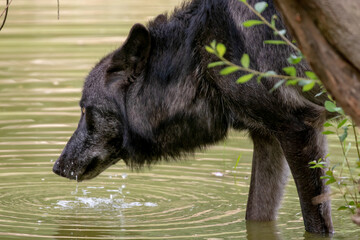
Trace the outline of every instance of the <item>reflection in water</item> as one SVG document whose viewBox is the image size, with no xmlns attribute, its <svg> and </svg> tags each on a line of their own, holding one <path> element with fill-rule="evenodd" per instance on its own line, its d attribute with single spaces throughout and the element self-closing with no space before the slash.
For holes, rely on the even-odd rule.
<svg viewBox="0 0 360 240">
<path fill-rule="evenodd" d="M 247 237 L 248 240 L 257 240 L 261 239 L 272 240 L 282 240 L 281 234 L 278 229 L 275 221 L 265 222 L 247 221 L 246 223 Z"/>
<path fill-rule="evenodd" d="M 114 226 L 107 227 L 106 222 L 97 224 L 97 226 L 89 226 L 89 222 L 85 219 L 80 216 L 77 218 L 74 216 L 68 223 L 64 222 L 61 223 L 56 231 L 50 239 L 60 239 L 58 240 L 64 239 L 64 236 L 66 236 L 65 239 L 128 239 L 126 236 L 126 229 L 122 228 L 122 218 L 115 218 L 114 221 L 118 221 L 119 225 L 117 226 L 119 231 L 124 232 L 123 237 L 114 237 L 118 234 L 114 230 Z M 76 222 L 76 224 L 72 223 Z"/>
<path fill-rule="evenodd" d="M 263 239 L 270 240 L 284 240 L 289 238 L 283 238 L 281 232 L 278 227 L 278 222 L 275 221 L 265 222 L 247 221 L 246 224 L 247 236 L 247 240 L 259 240 Z M 301 239 L 306 240 L 332 240 L 333 236 L 328 234 L 326 235 L 316 234 L 312 234 L 304 231 L 303 238 Z"/>
<path fill-rule="evenodd" d="M 331 240 L 333 239 L 333 235 L 328 235 L 330 234 L 324 235 L 313 234 L 311 233 L 305 232 L 304 235 L 304 240 Z M 337 238 L 336 238 L 334 239 L 339 239 Z"/>
<path fill-rule="evenodd" d="M 78 103 L 84 78 L 93 65 L 103 56 L 120 45 L 134 22 L 143 22 L 157 14 L 174 8 L 181 0 L 124 0 L 120 1 L 106 0 L 61 0 L 60 22 L 56 18 L 56 6 L 53 1 L 39 0 L 35 1 L 17 0 L 10 13 L 6 28 L 0 32 L 0 239 L 214 239 L 315 239 L 319 236 L 305 234 L 295 187 L 292 181 L 287 188 L 278 222 L 266 223 L 248 223 L 244 221 L 251 167 L 252 143 L 241 133 L 231 133 L 226 143 L 214 146 L 203 152 L 173 164 L 165 163 L 139 173 L 130 172 L 121 162 L 110 168 L 94 180 L 77 184 L 54 175 L 50 169 L 76 127 L 80 113 Z M 337 232 L 333 239 L 360 239 L 360 235 L 347 218 L 334 211 L 334 221 Z M 242 153 L 241 161 L 234 170 L 237 158 Z M 335 208 L 341 204 L 334 200 Z"/>
</svg>

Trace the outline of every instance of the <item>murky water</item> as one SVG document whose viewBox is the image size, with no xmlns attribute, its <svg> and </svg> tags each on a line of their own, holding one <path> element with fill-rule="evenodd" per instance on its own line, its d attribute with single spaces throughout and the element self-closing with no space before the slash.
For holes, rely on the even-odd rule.
<svg viewBox="0 0 360 240">
<path fill-rule="evenodd" d="M 142 22 L 166 10 L 171 10 L 181 1 L 177 0 L 136 1 L 84 0 L 60 0 L 60 21 L 57 20 L 56 1 L 34 0 L 15 0 L 12 5 L 6 27 L 0 34 L 0 239 L 232 239 L 316 239 L 317 237 L 305 234 L 294 182 L 289 182 L 278 221 L 274 223 L 247 224 L 244 220 L 251 166 L 252 145 L 244 133 L 231 132 L 227 141 L 175 163 L 164 163 L 139 173 L 128 170 L 123 163 L 115 165 L 93 180 L 79 184 L 54 175 L 51 170 L 52 166 L 77 124 L 80 113 L 78 102 L 84 77 L 97 60 L 121 44 L 133 22 Z M 347 214 L 334 210 L 335 235 L 332 239 L 360 239 L 360 233 L 357 227 L 351 223 Z M 333 202 L 334 209 L 338 208 L 343 202 L 336 198 Z M 331 143 L 332 149 L 335 153 L 339 152 L 336 143 Z M 235 170 L 234 166 L 240 154 L 242 159 Z"/>
</svg>

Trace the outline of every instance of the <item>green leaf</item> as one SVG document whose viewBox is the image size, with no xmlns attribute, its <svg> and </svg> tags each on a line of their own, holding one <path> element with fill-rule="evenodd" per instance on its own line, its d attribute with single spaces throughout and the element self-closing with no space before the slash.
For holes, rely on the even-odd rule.
<svg viewBox="0 0 360 240">
<path fill-rule="evenodd" d="M 275 22 L 277 19 L 278 18 L 277 15 L 273 15 L 271 19 L 271 23 L 272 27 L 274 27 L 275 29 L 276 25 Z"/>
<path fill-rule="evenodd" d="M 302 90 L 303 92 L 310 91 L 315 85 L 315 81 L 313 81 L 303 86 Z"/>
<path fill-rule="evenodd" d="M 286 60 L 291 64 L 298 64 L 303 58 L 302 56 L 298 56 L 293 54 Z"/>
<path fill-rule="evenodd" d="M 323 126 L 325 127 L 329 127 L 334 125 L 333 124 L 329 122 L 325 122 Z"/>
<path fill-rule="evenodd" d="M 240 83 L 244 83 L 250 80 L 251 80 L 254 75 L 255 74 L 247 74 L 242 76 L 235 82 Z"/>
<path fill-rule="evenodd" d="M 216 61 L 218 62 L 213 62 L 208 64 L 208 68 L 211 68 L 224 65 L 226 64 L 222 61 Z"/>
<path fill-rule="evenodd" d="M 267 44 L 282 45 L 287 45 L 287 43 L 285 41 L 281 40 L 265 40 L 264 43 Z"/>
<path fill-rule="evenodd" d="M 342 127 L 348 120 L 346 117 L 345 119 L 340 122 L 337 126 L 338 129 Z"/>
<path fill-rule="evenodd" d="M 310 80 L 306 80 L 302 79 L 299 81 L 299 85 L 302 86 L 304 86 L 311 83 L 312 82 L 314 81 Z"/>
<path fill-rule="evenodd" d="M 324 135 L 327 135 L 334 134 L 336 133 L 332 131 L 327 130 L 329 131 L 325 131 L 321 133 Z"/>
<path fill-rule="evenodd" d="M 226 51 L 226 48 L 224 44 L 220 43 L 219 42 L 216 46 L 216 50 L 220 57 L 223 57 Z"/>
<path fill-rule="evenodd" d="M 321 160 L 320 158 L 317 163 L 317 161 L 313 161 L 308 164 L 312 165 L 314 165 L 309 167 L 313 169 L 317 168 L 321 168 L 322 169 L 326 167 L 327 163 L 319 160 Z M 328 176 L 323 176 L 320 178 L 324 179 L 328 179 L 330 177 Z"/>
<path fill-rule="evenodd" d="M 324 105 L 327 111 L 332 112 L 339 112 L 339 114 L 342 110 L 341 108 L 336 106 L 335 103 L 334 103 L 330 101 L 325 101 L 325 104 Z"/>
<path fill-rule="evenodd" d="M 270 93 L 274 91 L 280 87 L 280 86 L 287 80 L 283 79 L 279 81 L 273 86 L 273 87 L 270 91 Z"/>
<path fill-rule="evenodd" d="M 336 112 L 336 106 L 333 102 L 329 101 L 326 101 L 324 105 L 327 111 L 332 112 Z"/>
<path fill-rule="evenodd" d="M 333 171 L 329 170 L 327 172 L 326 170 L 326 175 L 331 176 L 333 176 Z M 325 162 L 325 164 L 326 164 L 326 163 Z"/>
<path fill-rule="evenodd" d="M 325 91 L 323 91 L 319 92 L 319 93 L 314 96 L 317 97 L 318 97 L 325 93 Z"/>
<path fill-rule="evenodd" d="M 310 79 L 317 80 L 318 80 L 318 78 L 314 72 L 310 71 L 305 71 L 306 76 L 310 78 Z"/>
<path fill-rule="evenodd" d="M 244 22 L 241 24 L 245 27 L 252 27 L 252 26 L 264 24 L 264 22 L 259 20 L 248 20 Z"/>
<path fill-rule="evenodd" d="M 257 77 L 257 82 L 260 83 L 261 79 L 264 77 L 269 77 L 277 75 L 278 74 L 274 71 L 270 70 L 271 71 L 268 71 L 264 73 L 263 73 Z"/>
<path fill-rule="evenodd" d="M 299 81 L 297 79 L 293 79 L 291 80 L 287 80 L 286 84 L 287 86 L 292 85 L 296 85 Z"/>
<path fill-rule="evenodd" d="M 215 54 L 215 50 L 212 48 L 208 46 L 205 46 L 206 51 L 212 54 Z"/>
<path fill-rule="evenodd" d="M 286 30 L 285 29 L 281 29 L 283 30 L 279 30 L 278 32 L 275 32 L 275 35 L 285 35 L 286 34 Z"/>
<path fill-rule="evenodd" d="M 347 210 L 349 208 L 346 206 L 341 206 L 336 210 Z"/>
<path fill-rule="evenodd" d="M 216 40 L 213 40 L 210 45 L 212 47 L 210 48 L 216 49 L 216 44 L 217 44 Z"/>
<path fill-rule="evenodd" d="M 239 70 L 239 67 L 235 66 L 229 66 L 225 68 L 220 71 L 221 76 L 222 75 L 226 75 L 230 74 Z"/>
<path fill-rule="evenodd" d="M 255 10 L 259 13 L 262 13 L 268 6 L 269 5 L 265 2 L 259 2 L 254 5 Z"/>
<path fill-rule="evenodd" d="M 242 154 L 240 154 L 234 167 L 235 171 L 239 163 L 242 156 Z"/>
<path fill-rule="evenodd" d="M 339 139 L 341 143 L 344 142 L 348 135 L 348 129 L 346 126 L 343 128 L 344 130 L 343 134 L 339 136 Z"/>
<path fill-rule="evenodd" d="M 265 72 L 264 76 L 266 77 L 276 75 L 278 74 L 274 71 L 270 71 L 272 70 Z"/>
<path fill-rule="evenodd" d="M 248 54 L 243 54 L 241 59 L 241 63 L 244 68 L 249 68 L 250 63 L 250 59 Z"/>
<path fill-rule="evenodd" d="M 333 178 L 332 178 L 328 180 L 328 182 L 327 180 L 325 184 L 328 185 L 332 184 L 333 183 L 337 181 Z"/>
<path fill-rule="evenodd" d="M 291 66 L 287 67 L 286 67 L 282 69 L 287 75 L 291 76 L 296 77 L 296 71 L 295 67 Z"/>
<path fill-rule="evenodd" d="M 248 1 L 246 0 L 238 0 L 245 3 Z"/>
</svg>

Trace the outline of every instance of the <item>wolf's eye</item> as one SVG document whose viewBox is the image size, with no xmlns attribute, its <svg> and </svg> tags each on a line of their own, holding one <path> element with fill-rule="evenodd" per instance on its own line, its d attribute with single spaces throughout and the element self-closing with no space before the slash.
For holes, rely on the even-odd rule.
<svg viewBox="0 0 360 240">
<path fill-rule="evenodd" d="M 82 107 L 81 110 L 84 115 L 86 111 L 85 107 Z"/>
</svg>

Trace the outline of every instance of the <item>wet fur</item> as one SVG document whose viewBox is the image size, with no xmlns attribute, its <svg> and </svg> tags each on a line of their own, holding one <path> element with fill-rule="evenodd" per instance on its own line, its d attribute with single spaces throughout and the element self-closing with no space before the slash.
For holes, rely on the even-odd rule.
<svg viewBox="0 0 360 240">
<path fill-rule="evenodd" d="M 82 115 L 77 129 L 54 166 L 54 172 L 65 177 L 81 180 L 91 179 L 122 158 L 130 167 L 137 169 L 145 165 L 153 164 L 162 159 L 172 159 L 225 138 L 229 128 L 248 131 L 254 143 L 253 169 L 246 215 L 247 220 L 264 221 L 275 220 L 290 168 L 298 190 L 306 230 L 312 232 L 332 232 L 329 201 L 314 205 L 311 199 L 329 190 L 320 178 L 324 173 L 319 169 L 310 169 L 308 162 L 326 157 L 326 141 L 321 133 L 323 123 L 327 117 L 323 105 L 325 97 L 313 97 L 321 90 L 317 87 L 304 94 L 299 87 L 281 87 L 270 94 L 270 90 L 278 79 L 264 79 L 258 84 L 255 79 L 244 84 L 237 84 L 236 80 L 245 73 L 239 72 L 226 76 L 219 75 L 219 68 L 208 69 L 207 64 L 218 59 L 205 51 L 205 46 L 215 39 L 227 46 L 226 58 L 238 64 L 243 53 L 250 54 L 251 68 L 261 71 L 273 70 L 281 74 L 282 68 L 289 65 L 286 60 L 293 51 L 289 46 L 263 45 L 264 40 L 277 39 L 269 28 L 261 25 L 250 28 L 242 28 L 241 21 L 256 18 L 243 4 L 236 0 L 194 0 L 177 9 L 169 16 L 165 14 L 160 15 L 145 27 L 138 24 L 133 27 L 126 42 L 119 48 L 101 60 L 90 73 L 85 82 L 80 106 L 86 110 Z M 277 14 L 272 2 L 268 0 L 269 6 L 263 14 L 269 20 L 273 14 Z M 310 68 L 303 62 L 296 67 L 300 75 Z M 278 22 L 277 27 L 284 28 L 282 23 Z"/>
</svg>

